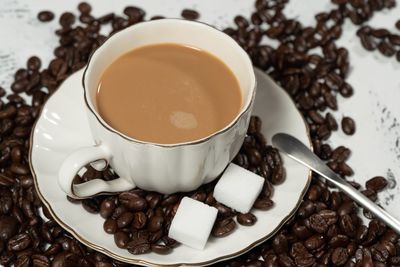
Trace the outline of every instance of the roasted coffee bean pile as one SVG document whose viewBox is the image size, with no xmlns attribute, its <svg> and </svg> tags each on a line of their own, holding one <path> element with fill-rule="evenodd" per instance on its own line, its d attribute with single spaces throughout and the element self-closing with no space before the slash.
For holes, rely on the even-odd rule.
<svg viewBox="0 0 400 267">
<path fill-rule="evenodd" d="M 280 231 L 269 241 L 246 254 L 228 263 L 221 264 L 221 266 L 361 266 L 400 266 L 400 260 L 399 251 L 400 247 L 398 235 L 378 220 L 371 217 L 371 221 L 367 225 L 363 224 L 358 212 L 359 208 L 345 194 L 336 191 L 332 192 L 325 183 L 314 179 L 310 188 L 294 219 Z M 363 192 L 372 199 L 376 201 L 376 194 L 385 188 L 387 182 L 385 178 L 379 176 L 370 179 L 366 184 L 367 188 Z M 360 188 L 360 184 L 354 183 L 355 188 Z"/>
<path fill-rule="evenodd" d="M 181 200 L 185 195 L 219 209 L 217 219 L 212 232 L 213 237 L 223 237 L 232 233 L 236 227 L 235 217 L 240 225 L 250 226 L 256 224 L 257 218 L 253 213 L 241 214 L 216 201 L 213 196 L 213 191 L 216 181 L 212 183 L 202 186 L 193 192 L 167 195 L 136 189 L 113 196 L 99 196 L 81 201 L 67 198 L 74 203 L 81 203 L 87 212 L 98 213 L 105 219 L 103 227 L 105 232 L 114 235 L 115 244 L 120 248 L 124 248 L 133 254 L 139 254 L 153 252 L 164 254 L 170 252 L 172 248 L 178 245 L 176 241 L 168 238 L 168 230 Z M 277 150 L 267 145 L 264 137 L 261 133 L 261 120 L 257 117 L 251 117 L 250 125 L 243 145 L 239 153 L 234 160 L 235 163 L 256 173 L 266 178 L 262 192 L 254 204 L 252 208 L 267 211 L 274 205 L 271 197 L 273 193 L 273 185 L 282 183 L 284 178 L 284 168 L 279 154 Z M 98 178 L 109 180 L 117 178 L 111 169 L 100 172 L 87 165 L 87 170 L 81 177 L 77 176 L 74 182 L 79 183 Z"/>
<path fill-rule="evenodd" d="M 395 7 L 396 4 L 396 0 L 366 0 L 368 1 L 362 0 L 331 0 L 331 2 L 338 5 L 340 12 L 344 17 L 348 17 L 352 22 L 352 23 L 356 25 L 360 25 L 368 20 L 372 17 L 375 12 L 380 11 L 386 8 L 389 9 Z"/>
<path fill-rule="evenodd" d="M 91 14 L 89 5 L 81 4 L 79 8 L 79 26 L 75 14 L 65 12 L 59 19 L 61 27 L 57 32 L 60 44 L 54 51 L 55 59 L 47 66 L 43 66 L 37 57 L 29 58 L 27 66 L 16 71 L 11 94 L 7 95 L 5 90 L 0 87 L 0 162 L 1 166 L 0 185 L 0 264 L 7 266 L 128 266 L 82 245 L 56 224 L 37 196 L 28 164 L 29 134 L 43 104 L 47 98 L 65 78 L 85 65 L 90 52 L 96 48 L 107 38 L 99 33 L 100 27 L 107 23 L 111 24 L 113 33 L 143 20 L 146 12 L 136 7 L 127 7 L 121 15 L 110 13 L 95 19 Z M 341 146 L 334 148 L 325 142 L 339 126 L 333 114 L 328 111 L 338 109 L 337 97 L 350 97 L 353 93 L 352 87 L 345 81 L 349 67 L 348 50 L 336 46 L 335 41 L 341 34 L 343 21 L 349 16 L 349 9 L 357 13 L 351 21 L 358 23 L 360 17 L 365 22 L 377 9 L 393 7 L 394 1 L 381 0 L 345 1 L 336 0 L 338 8 L 316 15 L 316 25 L 304 26 L 294 19 L 286 18 L 284 12 L 285 0 L 256 0 L 255 11 L 250 18 L 238 16 L 235 20 L 237 27 L 224 30 L 248 52 L 256 66 L 267 72 L 287 90 L 304 116 L 309 126 L 315 152 L 342 176 L 351 176 L 352 169 L 345 163 L 351 153 L 348 148 Z M 365 216 L 373 219 L 365 226 L 359 215 L 360 208 L 345 195 L 330 189 L 328 184 L 319 180 L 314 173 L 311 186 L 294 218 L 269 240 L 242 256 L 219 264 L 223 266 L 400 266 L 400 245 L 398 235 L 373 218 L 368 211 L 364 211 Z M 384 177 L 377 176 L 368 181 L 364 190 L 356 182 L 351 183 L 373 200 L 377 200 L 377 193 L 388 184 Z M 87 200 L 84 206 L 87 210 L 106 216 L 113 202 L 98 203 L 94 200 Z M 130 199 L 143 199 L 141 191 L 127 193 L 114 201 L 135 205 Z M 234 160 L 245 167 L 251 161 L 245 145 L 241 154 Z M 355 131 L 355 122 L 342 119 L 341 126 L 346 133 L 351 134 Z M 139 229 L 146 217 L 138 211 L 130 222 Z M 237 221 L 244 225 L 254 223 L 254 216 L 237 214 Z M 279 42 L 277 48 L 261 44 L 263 38 L 272 38 Z M 49 21 L 55 16 L 51 13 L 38 15 L 41 21 Z M 123 227 L 131 215 L 127 214 L 115 222 Z M 115 175 L 109 171 L 95 174 L 111 180 Z M 256 134 L 246 139 L 246 144 L 260 141 Z M 25 93 L 32 96 L 32 101 L 27 103 L 19 96 Z M 151 249 L 160 253 L 165 252 L 165 248 L 153 245 Z M 160 222 L 155 218 L 150 229 L 158 229 Z M 320 47 L 323 54 L 313 53 L 310 49 Z M 229 220 L 221 225 L 228 229 L 232 224 Z M 47 219 L 38 215 L 41 208 Z M 142 240 L 141 232 L 137 231 L 138 240 Z M 147 197 L 145 205 L 152 205 Z M 160 15 L 150 19 L 161 19 Z M 89 168 L 89 174 L 96 171 Z"/>
<path fill-rule="evenodd" d="M 378 50 L 383 56 L 389 57 L 396 56 L 396 60 L 400 62 L 400 34 L 391 33 L 388 29 L 380 28 L 375 29 L 368 26 L 362 26 L 357 32 L 357 34 L 360 39 L 362 45 L 365 49 L 369 51 L 373 51 Z M 396 24 L 400 31 L 400 19 Z"/>
</svg>

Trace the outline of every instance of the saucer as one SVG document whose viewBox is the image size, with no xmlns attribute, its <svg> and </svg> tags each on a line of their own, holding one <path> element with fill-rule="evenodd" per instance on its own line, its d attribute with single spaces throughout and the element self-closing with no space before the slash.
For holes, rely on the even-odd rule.
<svg viewBox="0 0 400 267">
<path fill-rule="evenodd" d="M 210 238 L 204 250 L 198 250 L 182 245 L 174 249 L 170 254 L 164 255 L 152 253 L 140 255 L 132 255 L 126 250 L 118 248 L 114 243 L 113 236 L 104 232 L 103 227 L 104 219 L 99 215 L 87 213 L 81 205 L 73 204 L 67 200 L 65 194 L 58 185 L 57 181 L 58 171 L 63 160 L 73 151 L 81 147 L 90 146 L 94 144 L 87 120 L 83 94 L 82 81 L 83 71 L 79 71 L 67 79 L 46 103 L 35 126 L 31 137 L 30 162 L 36 188 L 39 196 L 57 222 L 82 243 L 89 247 L 116 259 L 124 262 L 146 266 L 164 266 L 187 265 L 199 266 L 212 264 L 216 262 L 239 256 L 274 235 L 295 213 L 311 181 L 311 175 L 309 170 L 286 156 L 282 155 L 286 172 L 286 179 L 284 183 L 274 187 L 274 193 L 272 199 L 275 204 L 273 208 L 267 211 L 253 210 L 258 220 L 256 224 L 250 227 L 238 225 L 236 230 L 227 237 L 219 238 Z M 292 134 L 311 147 L 311 143 L 305 121 L 286 92 L 274 83 L 272 79 L 261 71 L 256 70 L 257 84 L 257 94 L 253 114 L 259 116 L 262 120 L 263 124 L 262 132 L 267 138 L 268 143 L 271 143 L 271 138 L 275 133 L 282 132 Z"/>
</svg>

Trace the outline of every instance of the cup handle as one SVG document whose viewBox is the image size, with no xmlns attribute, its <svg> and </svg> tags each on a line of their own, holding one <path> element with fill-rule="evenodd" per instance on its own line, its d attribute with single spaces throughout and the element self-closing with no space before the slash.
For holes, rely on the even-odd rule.
<svg viewBox="0 0 400 267">
<path fill-rule="evenodd" d="M 81 168 L 90 163 L 100 160 L 104 160 L 108 162 L 112 157 L 110 152 L 106 146 L 100 144 L 95 146 L 81 148 L 71 153 L 63 162 L 59 171 L 58 179 L 58 183 L 62 190 L 69 196 L 76 199 L 81 199 L 90 197 L 103 192 L 117 192 L 129 190 L 135 187 L 134 183 L 123 178 L 107 181 L 100 179 L 94 179 L 84 183 L 78 184 L 73 184 L 74 178 Z"/>
</svg>

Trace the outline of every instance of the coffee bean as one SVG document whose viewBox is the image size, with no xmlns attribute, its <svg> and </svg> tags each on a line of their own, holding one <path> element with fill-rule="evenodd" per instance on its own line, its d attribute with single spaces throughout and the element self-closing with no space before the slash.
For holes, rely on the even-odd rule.
<svg viewBox="0 0 400 267">
<path fill-rule="evenodd" d="M 12 237 L 8 242 L 8 249 L 11 251 L 20 251 L 25 249 L 30 245 L 32 241 L 29 235 L 25 233 L 23 233 Z"/>
<path fill-rule="evenodd" d="M 137 254 L 142 254 L 147 253 L 151 251 L 151 246 L 149 242 L 148 241 L 149 237 L 149 233 L 146 231 L 140 230 L 142 231 L 135 232 L 132 237 L 132 240 L 127 244 L 127 248 L 129 252 L 136 255 Z"/>
<path fill-rule="evenodd" d="M 327 231 L 328 227 L 328 225 L 322 216 L 318 214 L 314 214 L 309 218 L 310 220 L 310 228 L 319 233 L 324 233 Z"/>
<path fill-rule="evenodd" d="M 391 57 L 391 56 L 395 55 L 396 51 L 392 44 L 386 41 L 381 41 L 378 45 L 378 49 L 381 53 L 382 54 L 387 57 Z"/>
<path fill-rule="evenodd" d="M 156 216 L 156 215 L 150 218 L 148 223 L 148 227 L 147 227 L 150 232 L 155 232 L 161 229 L 164 222 L 164 218 L 160 216 Z"/>
<path fill-rule="evenodd" d="M 117 224 L 118 228 L 123 228 L 129 225 L 132 221 L 134 217 L 133 213 L 129 212 L 124 212 L 117 220 Z"/>
<path fill-rule="evenodd" d="M 106 199 L 101 203 L 100 210 L 100 214 L 104 219 L 108 218 L 114 213 L 115 209 L 115 203 L 114 199 Z"/>
<path fill-rule="evenodd" d="M 278 163 L 273 169 L 273 171 L 271 177 L 271 181 L 273 185 L 276 185 L 281 184 L 284 180 L 285 176 L 285 172 L 283 167 L 282 164 Z M 273 205 L 273 202 L 272 203 Z"/>
<path fill-rule="evenodd" d="M 254 12 L 251 16 L 251 20 L 252 24 L 257 25 L 261 25 L 263 21 L 262 20 L 259 14 L 255 12 L 255 14 Z"/>
<path fill-rule="evenodd" d="M 13 186 L 15 181 L 14 179 L 0 173 L 0 186 L 4 186 L 6 187 Z"/>
<path fill-rule="evenodd" d="M 49 68 L 52 75 L 56 77 L 59 77 L 63 75 L 67 72 L 68 68 L 68 66 L 64 60 L 59 58 L 59 59 L 52 60 L 49 65 Z"/>
<path fill-rule="evenodd" d="M 400 263 L 400 257 L 398 256 L 396 257 L 392 257 L 389 261 L 389 263 L 393 265 L 394 266 L 399 265 Z"/>
<path fill-rule="evenodd" d="M 387 241 L 392 243 L 396 243 L 397 239 L 399 238 L 398 234 L 391 229 L 388 229 L 383 236 L 381 240 L 383 241 Z"/>
<path fill-rule="evenodd" d="M 18 226 L 17 221 L 14 217 L 8 216 L 3 216 L 1 217 L 0 218 L 0 239 L 4 241 L 5 241 L 12 237 L 18 230 Z"/>
<path fill-rule="evenodd" d="M 206 196 L 205 204 L 210 205 L 214 205 L 216 202 L 215 198 L 213 196 L 213 192 L 209 192 L 211 193 L 208 193 L 207 198 Z"/>
<path fill-rule="evenodd" d="M 295 264 L 291 258 L 286 254 L 281 254 L 277 257 L 279 257 L 279 263 L 281 266 L 288 267 L 295 266 Z"/>
<path fill-rule="evenodd" d="M 336 120 L 331 113 L 328 112 L 325 117 L 325 121 L 328 127 L 331 131 L 336 131 L 338 129 L 338 125 Z"/>
<path fill-rule="evenodd" d="M 22 148 L 18 146 L 16 146 L 12 148 L 11 153 L 11 161 L 15 163 L 19 163 L 21 162 L 22 152 Z M 23 137 L 25 136 L 20 136 Z"/>
<path fill-rule="evenodd" d="M 249 160 L 249 163 L 254 166 L 256 166 L 260 164 L 262 160 L 262 156 L 260 152 L 256 149 L 254 148 L 252 148 L 247 151 L 247 155 Z"/>
<path fill-rule="evenodd" d="M 140 229 L 144 228 L 147 222 L 147 216 L 142 212 L 136 212 L 135 211 L 133 220 L 132 225 L 135 229 Z"/>
<path fill-rule="evenodd" d="M 384 38 L 389 36 L 390 34 L 390 32 L 386 29 L 381 28 L 379 29 L 372 29 L 370 33 L 373 36 L 377 38 Z"/>
<path fill-rule="evenodd" d="M 335 211 L 326 209 L 318 212 L 318 216 L 319 214 L 325 221 L 328 226 L 336 223 L 338 219 L 337 213 Z"/>
<path fill-rule="evenodd" d="M 246 226 L 250 226 L 255 224 L 257 220 L 257 218 L 254 214 L 250 213 L 243 214 L 241 213 L 237 215 L 237 220 L 239 224 Z"/>
<path fill-rule="evenodd" d="M 27 62 L 27 68 L 30 70 L 35 71 L 40 69 L 41 65 L 41 61 L 37 56 L 33 56 L 29 58 Z"/>
<path fill-rule="evenodd" d="M 334 248 L 341 247 L 345 247 L 350 242 L 349 238 L 346 235 L 338 234 L 331 238 L 331 240 L 329 242 L 330 246 Z"/>
<path fill-rule="evenodd" d="M 101 24 L 105 24 L 113 20 L 115 16 L 115 14 L 113 13 L 109 13 L 107 14 L 106 14 L 98 18 L 97 21 L 99 21 Z"/>
<path fill-rule="evenodd" d="M 325 140 L 329 138 L 331 134 L 331 132 L 326 124 L 324 124 L 320 126 L 319 127 L 317 131 L 317 135 L 319 139 L 320 138 L 321 140 Z"/>
<path fill-rule="evenodd" d="M 152 17 L 151 16 L 150 20 L 156 20 L 163 19 L 166 17 L 159 15 L 157 15 Z"/>
<path fill-rule="evenodd" d="M 332 151 L 331 147 L 327 144 L 323 144 L 323 146 L 322 144 L 319 152 L 318 155 L 321 159 L 326 160 L 327 160 L 331 157 Z"/>
<path fill-rule="evenodd" d="M 310 251 L 311 250 L 315 250 L 321 247 L 325 244 L 326 241 L 323 235 L 316 234 L 318 235 L 314 235 L 307 239 L 304 243 L 305 247 Z"/>
<path fill-rule="evenodd" d="M 17 258 L 16 263 L 15 265 L 19 267 L 28 266 L 31 264 L 31 260 L 28 255 L 23 255 L 18 257 Z"/>
<path fill-rule="evenodd" d="M 59 21 L 60 25 L 64 27 L 68 27 L 75 23 L 75 15 L 69 12 L 64 12 L 60 17 Z"/>
<path fill-rule="evenodd" d="M 314 110 L 310 110 L 308 113 L 308 115 L 312 121 L 318 124 L 322 124 L 324 123 L 324 119 L 322 115 L 316 111 Z"/>
<path fill-rule="evenodd" d="M 27 199 L 23 199 L 22 202 L 21 208 L 25 216 L 29 218 L 30 220 L 30 225 L 34 225 L 38 223 L 38 220 L 34 210 L 32 206 L 32 203 Z"/>
<path fill-rule="evenodd" d="M 78 266 L 78 263 L 80 259 L 79 255 L 66 251 L 65 251 L 56 255 L 53 260 L 52 265 L 53 267 L 70 266 Z"/>
<path fill-rule="evenodd" d="M 79 21 L 86 24 L 89 24 L 95 21 L 95 18 L 92 16 L 88 14 L 83 14 L 79 16 Z M 83 43 L 83 42 L 79 44 L 81 45 L 79 46 L 84 47 Z"/>
<path fill-rule="evenodd" d="M 162 255 L 170 253 L 172 251 L 171 248 L 165 245 L 156 244 L 152 244 L 151 247 L 151 251 L 156 253 L 159 254 L 164 254 Z"/>
<path fill-rule="evenodd" d="M 354 173 L 351 167 L 344 162 L 339 162 L 338 165 L 338 170 L 339 174 L 340 174 L 344 176 L 352 176 Z"/>
<path fill-rule="evenodd" d="M 103 226 L 104 231 L 109 234 L 114 234 L 117 230 L 118 226 L 117 225 L 117 221 L 113 219 L 109 218 L 110 219 L 105 220 Z"/>
<path fill-rule="evenodd" d="M 290 250 L 290 256 L 295 259 L 295 260 L 298 265 L 302 265 L 304 264 L 299 264 L 299 261 L 303 261 L 307 258 L 312 257 L 312 255 L 308 253 L 308 252 L 304 245 L 300 242 L 297 242 L 293 244 Z"/>
<path fill-rule="evenodd" d="M 142 243 L 144 244 L 135 245 L 137 246 L 132 246 L 128 247 L 128 251 L 133 254 L 135 255 L 149 253 L 151 250 L 151 245 L 148 243 Z"/>
<path fill-rule="evenodd" d="M 272 183 L 266 179 L 265 179 L 264 183 L 263 188 L 260 195 L 263 198 L 268 198 L 268 199 L 272 197 L 274 189 Z M 265 178 L 268 178 L 268 174 L 261 172 L 263 173 L 259 173 Z M 267 171 L 263 168 L 262 167 L 263 171 Z M 264 176 L 265 175 L 267 176 Z"/>
<path fill-rule="evenodd" d="M 395 256 L 397 255 L 397 251 L 395 246 L 392 242 L 383 240 L 382 241 L 381 239 L 380 244 L 377 245 L 378 247 L 382 252 L 382 253 L 386 253 L 385 250 L 389 253 L 390 256 Z"/>
<path fill-rule="evenodd" d="M 156 208 L 160 203 L 161 201 L 162 196 L 160 194 L 154 193 L 150 193 L 146 195 L 146 201 L 148 202 L 148 206 L 152 209 Z M 205 195 L 203 200 L 200 200 L 200 198 L 196 199 L 198 200 L 202 202 L 206 197 Z M 197 198 L 193 198 L 195 199 Z"/>
<path fill-rule="evenodd" d="M 399 46 L 400 44 L 400 35 L 392 34 L 390 34 L 388 39 L 391 44 L 397 46 Z"/>
<path fill-rule="evenodd" d="M 308 238 L 313 234 L 312 230 L 308 229 L 306 226 L 298 224 L 295 224 L 292 229 L 295 236 L 301 240 L 304 240 Z"/>
<path fill-rule="evenodd" d="M 315 205 L 312 201 L 308 201 L 308 200 L 302 203 L 298 211 L 298 216 L 302 218 L 307 218 L 314 213 L 315 209 Z"/>
<path fill-rule="evenodd" d="M 121 203 L 127 207 L 129 209 L 135 211 L 141 211 L 146 209 L 147 205 L 147 203 L 145 199 L 133 193 L 129 192 L 124 192 L 119 195 L 119 199 Z"/>
<path fill-rule="evenodd" d="M 91 5 L 86 2 L 81 2 L 80 4 L 79 2 L 78 9 L 82 14 L 88 14 L 90 13 L 92 9 Z"/>
<path fill-rule="evenodd" d="M 381 191 L 387 186 L 388 182 L 384 177 L 380 176 L 377 176 L 370 179 L 366 182 L 366 188 L 370 190 L 376 191 L 377 192 Z"/>
<path fill-rule="evenodd" d="M 129 237 L 125 232 L 119 231 L 114 233 L 114 241 L 117 246 L 117 247 L 121 248 L 125 248 L 127 245 L 129 241 Z"/>
<path fill-rule="evenodd" d="M 340 247 L 338 247 L 334 249 L 332 253 L 332 261 L 334 265 L 340 266 L 345 264 L 349 256 L 346 248 Z"/>
<path fill-rule="evenodd" d="M 377 199 L 377 193 L 373 190 L 369 189 L 365 189 L 367 190 L 362 190 L 361 193 L 362 193 L 371 200 L 374 201 L 378 200 Z"/>
<path fill-rule="evenodd" d="M 239 153 L 235 158 L 234 161 L 236 164 L 244 168 L 248 168 L 249 166 L 248 159 L 246 155 L 244 154 Z"/>
<path fill-rule="evenodd" d="M 337 90 L 336 91 L 342 86 L 343 82 L 342 78 L 337 74 L 334 72 L 332 72 L 328 74 L 325 79 L 326 79 L 326 82 L 325 82 L 328 87 L 333 90 Z"/>
<path fill-rule="evenodd" d="M 27 79 L 22 79 L 14 82 L 11 86 L 12 91 L 16 93 L 21 93 L 27 90 L 29 85 L 29 80 Z"/>
<path fill-rule="evenodd" d="M 129 7 L 125 7 L 124 12 L 124 14 L 128 16 L 130 23 L 136 23 L 142 21 L 145 15 L 145 11 L 140 8 L 132 6 L 127 6 Z"/>
<path fill-rule="evenodd" d="M 236 16 L 234 19 L 235 24 L 240 28 L 247 28 L 249 25 L 249 23 L 247 19 L 242 16 L 238 15 L 240 16 Z"/>
<path fill-rule="evenodd" d="M 173 194 L 173 195 L 166 196 L 162 201 L 161 204 L 162 206 L 166 206 L 173 205 L 179 202 L 180 200 L 179 196 L 177 194 Z"/>
<path fill-rule="evenodd" d="M 119 205 L 121 206 L 116 207 L 113 214 L 112 214 L 111 218 L 115 219 L 119 218 L 122 214 L 128 210 L 124 205 Z"/>
<path fill-rule="evenodd" d="M 53 13 L 50 11 L 43 11 L 39 12 L 37 16 L 38 20 L 40 20 L 42 22 L 48 22 L 53 20 L 54 18 L 54 13 Z"/>
<path fill-rule="evenodd" d="M 317 201 L 321 195 L 321 188 L 319 186 L 313 185 L 310 188 L 310 189 L 307 194 L 307 199 L 308 199 L 312 201 Z"/>
<path fill-rule="evenodd" d="M 227 217 L 232 215 L 233 211 L 232 209 L 218 202 L 217 201 L 214 205 L 214 206 L 218 211 L 219 215 L 224 216 L 222 217 Z"/>
<path fill-rule="evenodd" d="M 83 207 L 87 212 L 95 214 L 100 212 L 99 211 L 100 209 L 98 204 L 95 200 L 91 199 L 85 199 L 81 201 L 83 202 L 82 203 Z"/>
<path fill-rule="evenodd" d="M 33 265 L 33 266 L 42 267 L 49 267 L 50 265 L 50 260 L 45 255 L 35 254 L 31 256 L 32 261 Z"/>
<path fill-rule="evenodd" d="M 354 203 L 350 201 L 345 201 L 338 209 L 337 214 L 340 216 L 348 215 L 354 213 L 356 211 L 356 207 Z"/>
<path fill-rule="evenodd" d="M 353 135 L 355 132 L 355 123 L 353 119 L 349 117 L 343 117 L 342 121 L 341 122 L 342 129 L 345 134 L 349 135 Z"/>
<path fill-rule="evenodd" d="M 337 101 L 335 96 L 328 92 L 325 92 L 323 96 L 325 101 L 326 101 L 327 106 L 333 110 L 337 110 L 338 108 Z"/>
<path fill-rule="evenodd" d="M 289 249 L 288 244 L 287 238 L 283 235 L 282 234 L 278 235 L 273 239 L 272 244 L 273 249 L 275 252 L 275 253 L 279 254 L 283 253 L 287 253 Z"/>
<path fill-rule="evenodd" d="M 355 225 L 354 225 L 352 220 L 350 216 L 351 215 L 345 215 L 341 216 L 339 220 L 340 225 L 340 229 L 347 235 L 351 237 L 355 236 Z"/>
<path fill-rule="evenodd" d="M 377 44 L 376 43 L 372 38 L 371 36 L 365 34 L 361 34 L 360 37 L 361 43 L 364 48 L 369 51 L 373 51 L 377 48 Z"/>
<path fill-rule="evenodd" d="M 349 157 L 351 153 L 351 151 L 347 148 L 343 146 L 340 146 L 333 150 L 331 159 L 337 162 L 345 162 Z"/>
<path fill-rule="evenodd" d="M 271 199 L 263 198 L 258 198 L 253 205 L 254 208 L 256 209 L 265 211 L 270 209 L 272 208 L 274 204 L 272 200 Z"/>
<path fill-rule="evenodd" d="M 182 17 L 189 20 L 197 20 L 200 16 L 200 15 L 197 11 L 190 9 L 184 9 L 181 14 Z"/>
<path fill-rule="evenodd" d="M 211 233 L 214 237 L 224 237 L 232 233 L 233 230 L 235 229 L 236 225 L 232 218 L 226 218 L 215 223 Z"/>
</svg>

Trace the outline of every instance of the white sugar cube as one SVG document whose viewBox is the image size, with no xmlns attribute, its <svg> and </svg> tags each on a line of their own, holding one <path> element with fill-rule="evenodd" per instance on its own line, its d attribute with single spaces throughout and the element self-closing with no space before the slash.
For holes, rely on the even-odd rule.
<svg viewBox="0 0 400 267">
<path fill-rule="evenodd" d="M 227 168 L 222 176 L 216 185 L 214 189 L 214 196 L 217 201 L 242 213 L 246 213 L 249 212 L 254 203 L 261 191 L 264 183 L 264 178 L 253 173 L 235 164 L 231 163 Z"/>
<path fill-rule="evenodd" d="M 203 203 L 185 196 L 181 201 L 177 210 L 176 214 L 173 219 L 169 231 L 168 236 L 178 241 L 183 244 L 196 249 L 204 249 L 217 216 L 218 210 Z"/>
</svg>

